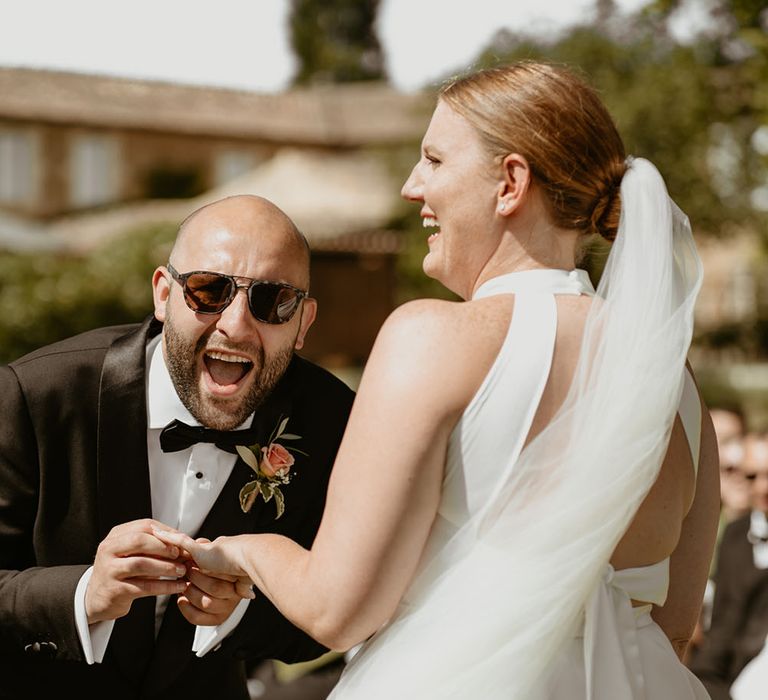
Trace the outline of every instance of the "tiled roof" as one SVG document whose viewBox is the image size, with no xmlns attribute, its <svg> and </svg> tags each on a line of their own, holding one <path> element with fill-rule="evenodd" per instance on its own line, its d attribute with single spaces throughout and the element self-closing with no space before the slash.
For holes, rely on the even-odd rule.
<svg viewBox="0 0 768 700">
<path fill-rule="evenodd" d="M 265 93 L 195 86 L 36 69 L 0 67 L 0 118 L 101 127 L 110 127 L 264 140 L 283 144 L 345 146 L 398 143 L 421 139 L 434 103 L 433 96 L 423 93 L 401 93 L 382 83 L 354 83 Z"/>
</svg>

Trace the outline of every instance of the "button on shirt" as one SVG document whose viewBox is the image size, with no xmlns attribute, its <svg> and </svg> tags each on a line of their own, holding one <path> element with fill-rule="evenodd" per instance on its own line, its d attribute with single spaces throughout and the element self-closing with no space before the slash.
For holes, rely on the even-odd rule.
<svg viewBox="0 0 768 700">
<path fill-rule="evenodd" d="M 164 453 L 160 447 L 159 438 L 161 430 L 175 418 L 191 425 L 200 425 L 182 404 L 173 386 L 162 351 L 161 336 L 156 336 L 147 344 L 147 446 L 153 518 L 171 527 L 195 536 L 230 475 L 238 456 L 221 450 L 211 443 L 200 443 L 178 452 Z M 88 663 L 100 662 L 103 658 L 115 621 L 107 621 L 88 626 L 84 606 L 85 591 L 92 572 L 92 567 L 82 577 L 75 596 L 76 619 L 81 642 Z M 243 599 L 222 626 L 197 626 L 192 650 L 202 656 L 220 643 L 222 639 L 234 629 L 247 609 L 249 601 Z M 157 596 L 155 632 L 157 633 L 170 596 Z M 237 429 L 248 428 L 254 418 L 252 413 Z"/>
</svg>

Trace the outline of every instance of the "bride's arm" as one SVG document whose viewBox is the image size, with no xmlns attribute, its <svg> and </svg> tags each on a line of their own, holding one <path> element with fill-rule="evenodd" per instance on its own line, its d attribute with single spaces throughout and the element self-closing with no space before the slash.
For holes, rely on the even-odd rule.
<svg viewBox="0 0 768 700">
<path fill-rule="evenodd" d="M 483 339 L 483 324 L 473 322 L 461 304 L 431 300 L 410 303 L 398 308 L 383 326 L 368 360 L 332 473 L 324 516 L 310 552 L 286 537 L 267 534 L 220 538 L 212 544 L 194 544 L 186 537 L 171 540 L 188 548 L 202 568 L 246 574 L 286 617 L 329 648 L 346 650 L 374 632 L 390 617 L 414 573 L 438 507 L 448 437 L 459 416 L 487 372 L 500 345 Z"/>
<path fill-rule="evenodd" d="M 718 448 L 712 420 L 706 405 L 702 402 L 700 455 L 693 502 L 682 524 L 679 541 L 670 559 L 670 586 L 664 607 L 654 608 L 653 618 L 664 631 L 681 660 L 685 658 L 687 648 L 699 617 L 716 538 L 720 501 Z"/>
</svg>

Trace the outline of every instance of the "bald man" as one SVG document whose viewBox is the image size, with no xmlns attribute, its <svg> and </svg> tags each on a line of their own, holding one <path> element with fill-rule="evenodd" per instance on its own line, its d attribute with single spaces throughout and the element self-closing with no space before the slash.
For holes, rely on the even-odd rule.
<svg viewBox="0 0 768 700">
<path fill-rule="evenodd" d="M 353 400 L 353 392 L 333 375 L 297 355 L 316 316 L 317 302 L 309 296 L 309 250 L 305 239 L 282 211 L 261 197 L 237 196 L 217 201 L 192 213 L 180 227 L 169 261 L 153 274 L 154 314 L 143 323 L 98 329 L 37 350 L 0 370 L 0 698 L 45 698 L 69 694 L 81 698 L 249 698 L 244 663 L 275 658 L 289 663 L 318 657 L 326 650 L 284 619 L 261 594 L 240 597 L 248 582 L 203 576 L 180 552 L 154 538 L 152 527 L 161 522 L 199 537 L 266 531 L 284 534 L 309 548 L 320 523 L 329 475 Z"/>
</svg>

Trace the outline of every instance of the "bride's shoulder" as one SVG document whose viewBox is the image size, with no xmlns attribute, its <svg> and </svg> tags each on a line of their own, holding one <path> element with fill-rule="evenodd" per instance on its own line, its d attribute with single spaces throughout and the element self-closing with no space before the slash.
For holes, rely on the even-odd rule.
<svg viewBox="0 0 768 700">
<path fill-rule="evenodd" d="M 495 307 L 486 300 L 478 301 L 452 301 L 436 299 L 418 299 L 401 304 L 388 316 L 379 334 L 413 342 L 415 332 L 426 342 L 434 340 L 445 341 L 445 333 L 450 332 L 455 341 L 463 337 L 476 338 L 478 331 L 488 330 L 497 317 L 502 324 L 508 323 L 508 318 L 501 318 Z M 501 316 L 508 316 L 502 312 Z"/>
<path fill-rule="evenodd" d="M 509 322 L 509 309 L 506 313 L 475 302 L 458 302 L 434 299 L 422 299 L 408 302 L 395 309 L 386 320 L 379 333 L 370 356 L 370 362 L 387 368 L 396 367 L 400 377 L 408 376 L 410 367 L 425 381 L 447 376 L 472 375 L 471 367 L 480 369 L 491 362 L 496 355 Z M 475 377 L 468 376 L 469 385 L 475 384 Z"/>
<path fill-rule="evenodd" d="M 450 417 L 461 411 L 474 393 L 491 358 L 485 361 L 485 354 L 491 352 L 480 327 L 474 328 L 463 302 L 425 299 L 405 303 L 394 310 L 383 324 L 366 363 L 359 394 L 371 391 L 378 397 L 396 398 L 397 402 L 412 408 L 418 406 L 420 413 Z"/>
</svg>

